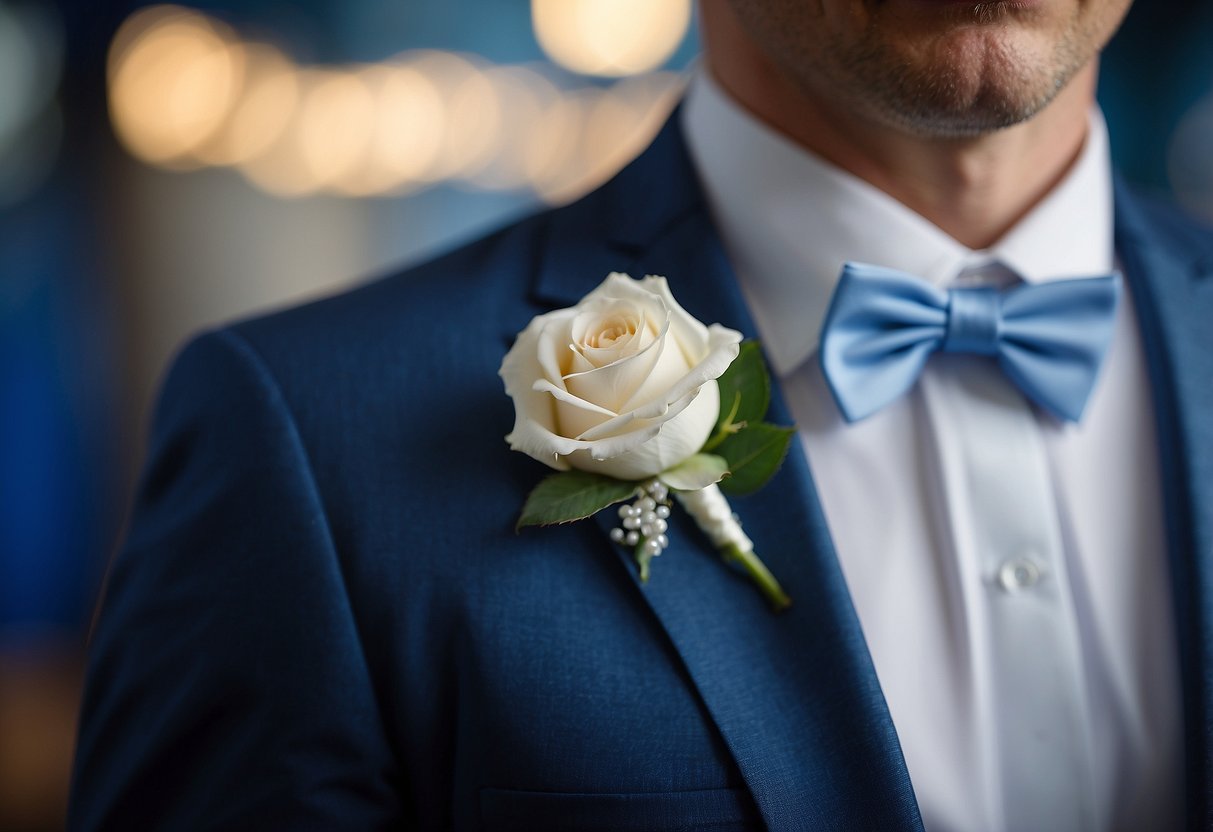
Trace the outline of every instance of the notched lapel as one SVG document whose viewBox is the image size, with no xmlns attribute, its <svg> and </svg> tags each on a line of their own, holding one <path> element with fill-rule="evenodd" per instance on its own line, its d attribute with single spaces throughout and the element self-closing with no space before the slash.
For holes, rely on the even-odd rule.
<svg viewBox="0 0 1213 832">
<path fill-rule="evenodd" d="M 831 543 L 802 450 L 797 440 L 780 472 L 761 493 L 732 503 L 759 552 L 793 599 L 793 608 L 774 615 L 749 580 L 724 565 L 695 526 L 676 507 L 670 546 L 653 564 L 651 580 L 641 586 L 630 553 L 611 543 L 681 658 L 706 707 L 720 731 L 770 829 L 921 829 L 921 822 L 900 747 Z M 703 203 L 674 116 L 648 152 L 598 194 L 575 207 L 555 225 L 534 294 L 551 304 L 573 305 L 611 270 L 666 275 L 679 302 L 704 323 L 720 322 L 752 337 L 756 331 Z M 786 409 L 776 389 L 770 418 L 787 423 Z M 615 524 L 614 512 L 604 511 L 596 518 L 605 536 Z M 640 205 L 653 196 L 645 208 L 621 218 L 622 207 Z"/>
</svg>

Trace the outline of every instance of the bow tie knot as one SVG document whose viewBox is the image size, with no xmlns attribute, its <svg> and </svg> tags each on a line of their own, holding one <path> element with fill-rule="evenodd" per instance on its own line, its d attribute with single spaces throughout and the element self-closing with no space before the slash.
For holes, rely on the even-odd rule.
<svg viewBox="0 0 1213 832">
<path fill-rule="evenodd" d="M 1000 290 L 990 287 L 958 287 L 945 292 L 913 276 L 890 269 L 856 263 L 845 264 L 822 329 L 819 355 L 825 378 L 845 418 L 851 422 L 865 418 L 910 389 L 931 354 L 936 351 L 991 356 L 1025 395 L 1062 420 L 1079 421 L 1096 380 L 1101 362 L 1112 335 L 1121 282 L 1117 275 L 1061 280 Z"/>
<path fill-rule="evenodd" d="M 948 291 L 946 332 L 941 349 L 946 352 L 969 353 L 997 356 L 1001 331 L 1001 307 L 999 290 L 989 287 L 972 288 L 957 288 Z"/>
</svg>

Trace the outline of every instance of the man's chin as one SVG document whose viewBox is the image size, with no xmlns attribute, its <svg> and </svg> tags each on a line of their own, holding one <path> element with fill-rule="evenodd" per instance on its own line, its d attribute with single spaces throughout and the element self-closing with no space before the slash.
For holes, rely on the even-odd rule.
<svg viewBox="0 0 1213 832">
<path fill-rule="evenodd" d="M 1004 102 L 982 102 L 965 108 L 923 105 L 913 109 L 903 107 L 898 109 L 883 108 L 877 117 L 880 121 L 905 133 L 926 138 L 945 139 L 969 139 L 991 134 L 1028 120 L 1041 109 L 1044 105 L 1016 107 Z"/>
<path fill-rule="evenodd" d="M 852 65 L 867 91 L 869 105 L 880 110 L 885 121 L 919 135 L 944 137 L 972 137 L 1001 130 L 1031 118 L 1051 102 L 1077 69 L 1063 55 L 1051 54 L 1029 33 L 977 29 L 950 33 L 921 46 L 901 43 L 872 63 Z"/>
</svg>

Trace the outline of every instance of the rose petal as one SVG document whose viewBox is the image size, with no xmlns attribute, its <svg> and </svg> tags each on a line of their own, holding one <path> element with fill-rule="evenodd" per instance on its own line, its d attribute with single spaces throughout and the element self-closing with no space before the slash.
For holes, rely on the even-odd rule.
<svg viewBox="0 0 1213 832">
<path fill-rule="evenodd" d="M 561 368 L 567 361 L 567 346 L 570 339 L 569 334 L 571 322 L 575 314 L 574 309 L 563 309 L 537 316 L 528 327 L 528 331 L 534 328 L 537 339 L 534 346 L 542 371 L 537 377 L 546 378 L 559 386 L 564 372 Z"/>
<path fill-rule="evenodd" d="M 545 324 L 544 316 L 536 316 L 519 335 L 503 359 L 499 374 L 505 385 L 507 394 L 515 401 L 516 416 L 537 420 L 548 430 L 553 430 L 555 426 L 550 400 L 543 396 L 533 394 L 534 379 L 544 376 L 539 349 L 541 333 Z"/>
<path fill-rule="evenodd" d="M 664 294 L 653 290 L 657 285 L 641 280 L 635 280 L 622 273 L 612 273 L 586 297 L 582 304 L 597 302 L 602 299 L 625 300 L 644 310 L 645 314 L 657 320 L 665 320 L 669 314 L 676 309 L 686 314 L 676 303 L 671 305 L 669 301 L 672 297 L 667 290 Z M 652 278 L 657 281 L 664 281 L 664 278 Z"/>
<path fill-rule="evenodd" d="M 554 433 L 570 438 L 580 437 L 580 434 L 616 417 L 615 412 L 580 398 L 574 394 L 543 379 L 534 381 L 534 390 L 545 393 L 554 399 L 555 424 Z"/>
<path fill-rule="evenodd" d="M 593 401 L 618 412 L 650 378 L 661 359 L 668 324 L 664 324 L 662 330 L 638 353 L 631 355 L 622 355 L 613 362 L 586 373 L 566 375 L 563 380 L 566 388 L 585 400 Z M 571 435 L 571 431 L 562 431 Z"/>
<path fill-rule="evenodd" d="M 687 361 L 683 352 L 668 334 L 669 325 L 668 321 L 660 339 L 656 342 L 659 351 L 657 359 L 643 380 L 627 400 L 614 407 L 616 411 L 621 413 L 641 407 L 659 398 L 668 401 L 667 392 L 690 371 L 691 366 Z"/>
<path fill-rule="evenodd" d="M 503 361 L 500 373 L 516 408 L 516 425 L 507 438 L 511 446 L 556 469 L 571 465 L 626 479 L 641 479 L 672 467 L 700 450 L 719 412 L 719 390 L 715 380 L 737 355 L 740 334 L 718 325 L 706 327 L 687 314 L 673 299 L 664 278 L 650 276 L 639 282 L 614 272 L 577 307 L 535 316 Z M 601 329 L 616 325 L 623 334 L 605 346 L 590 346 Z M 606 406 L 612 398 L 623 398 L 622 411 Z M 565 379 L 579 376 L 571 385 L 586 384 L 580 396 Z M 572 332 L 579 314 L 577 337 Z"/>
<path fill-rule="evenodd" d="M 672 333 L 681 347 L 687 352 L 686 356 L 688 364 L 693 365 L 704 359 L 706 353 L 696 351 L 695 347 L 708 341 L 708 327 L 686 312 L 674 297 L 665 278 L 660 276 L 648 275 L 640 282 L 646 291 L 653 292 L 660 296 L 668 312 L 672 326 Z"/>
<path fill-rule="evenodd" d="M 570 343 L 567 348 L 570 361 L 569 370 L 569 374 L 587 372 L 595 369 L 595 365 L 582 355 L 577 347 L 575 343 Z"/>
<path fill-rule="evenodd" d="M 567 457 L 567 462 L 574 467 L 627 480 L 637 480 L 647 478 L 678 464 L 699 451 L 702 447 L 715 423 L 719 409 L 719 386 L 713 381 L 702 386 L 681 408 L 675 417 L 661 423 L 654 435 L 638 445 L 629 448 L 631 433 L 594 443 L 588 451 L 578 451 Z M 645 427 L 644 433 L 648 434 L 651 428 Z"/>
<path fill-rule="evenodd" d="M 656 318 L 642 306 L 629 301 L 600 298 L 577 308 L 579 312 L 571 324 L 571 337 L 579 352 L 596 367 L 604 366 L 622 357 L 639 352 L 653 340 L 666 316 L 663 309 Z M 618 336 L 608 343 L 597 343 L 606 331 L 613 331 Z"/>
<path fill-rule="evenodd" d="M 739 351 L 740 333 L 714 324 L 709 331 L 709 351 L 707 357 L 669 389 L 665 396 L 651 401 L 639 407 L 621 414 L 601 424 L 579 438 L 594 439 L 618 435 L 632 423 L 661 418 L 669 418 L 667 411 L 675 403 L 684 399 L 709 381 L 718 378 L 736 357 Z"/>
<path fill-rule="evenodd" d="M 524 453 L 557 470 L 567 470 L 569 466 L 560 457 L 582 448 L 584 444 L 556 435 L 554 401 L 546 392 L 533 389 L 534 381 L 542 376 L 544 371 L 540 358 L 541 335 L 546 327 L 560 320 L 558 312 L 534 317 L 504 357 L 499 373 L 515 406 L 515 428 L 505 437 L 510 447 Z"/>
<path fill-rule="evenodd" d="M 655 401 L 645 408 L 630 411 L 603 422 L 578 435 L 578 440 L 597 441 L 620 436 L 642 427 L 647 423 L 659 424 L 671 419 L 683 410 L 690 402 L 696 391 L 670 403 Z"/>
<path fill-rule="evenodd" d="M 714 324 L 707 328 L 708 341 L 704 356 L 690 371 L 687 375 L 672 387 L 668 397 L 682 396 L 711 379 L 719 378 L 738 355 L 742 335 L 738 332 L 718 324 Z"/>
</svg>

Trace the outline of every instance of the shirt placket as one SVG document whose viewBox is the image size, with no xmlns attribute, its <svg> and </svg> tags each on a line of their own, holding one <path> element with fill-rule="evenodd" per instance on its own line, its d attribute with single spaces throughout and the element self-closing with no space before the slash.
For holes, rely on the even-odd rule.
<svg viewBox="0 0 1213 832">
<path fill-rule="evenodd" d="M 983 727 L 980 751 L 988 828 L 1009 830 L 1087 830 L 1096 828 L 1091 755 L 1080 632 L 1066 564 L 1066 552 L 1045 441 L 1035 411 L 1000 371 L 994 358 L 937 353 L 920 379 L 923 406 L 938 469 L 944 538 L 951 541 L 969 635 L 972 694 Z M 999 270 L 987 267 L 961 273 L 957 285 L 983 285 L 1000 278 Z"/>
</svg>

